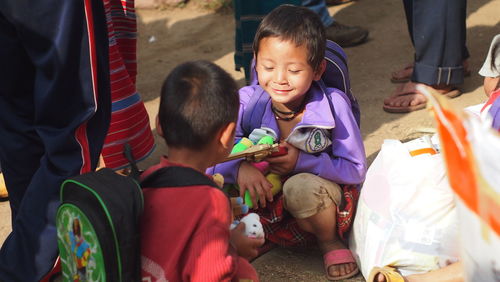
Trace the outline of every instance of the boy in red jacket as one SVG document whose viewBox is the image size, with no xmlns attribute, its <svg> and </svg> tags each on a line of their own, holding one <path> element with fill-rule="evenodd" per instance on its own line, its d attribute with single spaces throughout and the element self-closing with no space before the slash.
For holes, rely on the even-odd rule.
<svg viewBox="0 0 500 282">
<path fill-rule="evenodd" d="M 221 190 L 208 185 L 193 185 L 191 186 L 144 189 L 144 212 L 142 218 L 141 236 L 142 280 L 153 281 L 237 281 L 243 279 L 247 281 L 259 281 L 256 272 L 247 260 L 257 256 L 257 249 L 265 240 L 245 237 L 243 223 L 230 232 L 231 210 L 228 198 Z M 163 84 L 157 124 L 157 130 L 165 140 L 169 148 L 168 157 L 163 157 L 160 162 L 143 173 L 142 177 L 146 178 L 159 169 L 165 167 L 178 166 L 191 168 L 211 182 L 211 177 L 204 174 L 206 169 L 223 160 L 231 151 L 234 138 L 235 123 L 237 119 L 239 103 L 237 86 L 232 77 L 219 67 L 207 61 L 196 61 L 182 64 L 174 69 Z"/>
</svg>

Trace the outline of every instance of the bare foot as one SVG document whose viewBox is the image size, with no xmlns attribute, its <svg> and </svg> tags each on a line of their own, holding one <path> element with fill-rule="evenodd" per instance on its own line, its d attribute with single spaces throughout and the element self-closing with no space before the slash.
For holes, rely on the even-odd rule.
<svg viewBox="0 0 500 282">
<path fill-rule="evenodd" d="M 388 98 L 384 99 L 384 105 L 395 107 L 402 107 L 415 106 L 419 104 L 425 104 L 427 100 L 424 95 L 417 91 L 416 87 L 418 83 L 408 82 L 397 87 L 395 91 Z"/>
<path fill-rule="evenodd" d="M 386 282 L 386 279 L 384 275 L 380 273 L 378 273 L 375 278 L 375 281 L 378 282 Z"/>
<path fill-rule="evenodd" d="M 330 276 L 337 277 L 341 277 L 349 274 L 355 271 L 357 271 L 358 267 L 356 263 L 346 263 L 344 264 L 330 265 L 327 270 Z M 320 243 L 320 246 L 323 251 L 323 253 L 326 253 L 333 250 L 342 249 L 346 249 L 346 246 L 339 240 L 332 242 L 326 242 Z"/>
<path fill-rule="evenodd" d="M 392 72 L 391 77 L 391 81 L 397 83 L 401 82 L 405 82 L 409 81 L 411 77 L 413 72 L 413 68 L 414 64 L 412 63 L 403 67 L 402 69 Z"/>
</svg>

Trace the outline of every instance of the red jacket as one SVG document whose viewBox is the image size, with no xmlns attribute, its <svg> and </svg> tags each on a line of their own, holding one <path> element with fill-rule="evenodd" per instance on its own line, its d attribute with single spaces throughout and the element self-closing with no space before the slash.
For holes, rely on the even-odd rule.
<svg viewBox="0 0 500 282">
<path fill-rule="evenodd" d="M 238 278 L 257 279 L 256 273 L 252 266 L 244 259 L 238 256 L 229 243 L 230 235 L 229 227 L 231 222 L 229 200 L 220 190 L 210 186 L 188 186 L 173 188 L 144 188 L 144 211 L 141 222 L 141 241 L 142 273 L 143 281 L 228 281 Z M 146 177 L 159 168 L 173 165 L 164 157 L 160 163 L 144 172 L 142 177 Z M 240 277 L 244 273 L 246 277 Z"/>
</svg>

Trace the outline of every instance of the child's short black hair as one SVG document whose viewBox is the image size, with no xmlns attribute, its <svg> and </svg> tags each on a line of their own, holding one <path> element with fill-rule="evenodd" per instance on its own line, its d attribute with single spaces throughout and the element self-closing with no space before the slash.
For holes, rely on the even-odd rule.
<svg viewBox="0 0 500 282">
<path fill-rule="evenodd" d="M 278 37 L 284 40 L 290 41 L 294 43 L 298 46 L 305 44 L 308 51 L 308 62 L 313 69 L 317 70 L 324 58 L 326 41 L 325 29 L 321 20 L 317 14 L 307 8 L 290 5 L 281 5 L 269 13 L 261 22 L 256 33 L 253 43 L 253 51 L 257 57 L 260 42 L 263 38 L 272 37 Z"/>
<path fill-rule="evenodd" d="M 194 61 L 184 63 L 176 67 L 168 76 L 163 84 L 158 118 L 167 146 L 195 149 L 202 148 L 212 140 L 219 129 L 231 122 L 236 122 L 238 114 L 239 104 L 238 89 L 235 81 L 228 73 L 218 66 L 208 61 Z"/>
</svg>

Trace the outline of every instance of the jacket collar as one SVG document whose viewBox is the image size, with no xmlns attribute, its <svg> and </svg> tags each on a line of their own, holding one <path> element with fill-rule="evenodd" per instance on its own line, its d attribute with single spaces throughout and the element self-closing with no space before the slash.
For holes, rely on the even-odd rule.
<svg viewBox="0 0 500 282">
<path fill-rule="evenodd" d="M 314 81 L 306 94 L 306 102 L 305 111 L 301 121 L 295 127 L 303 126 L 305 127 L 312 126 L 317 126 L 335 128 L 335 120 L 326 94 L 319 82 Z M 279 132 L 277 123 L 274 115 L 271 109 L 271 99 L 265 104 L 266 109 L 262 118 L 262 127 L 267 127 Z"/>
</svg>

